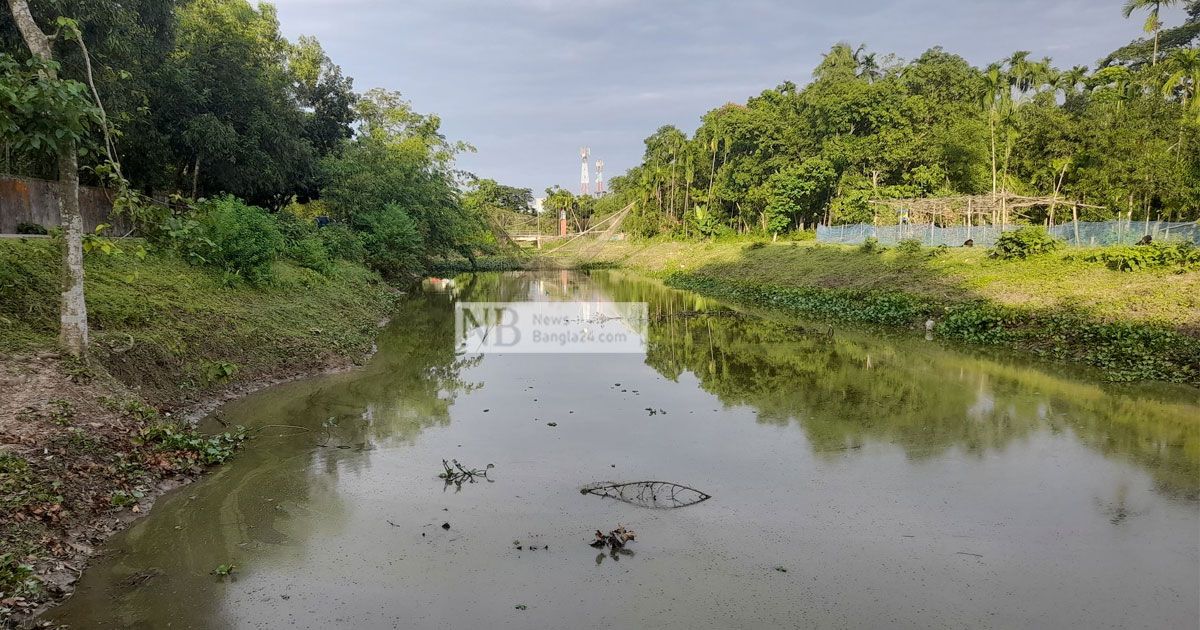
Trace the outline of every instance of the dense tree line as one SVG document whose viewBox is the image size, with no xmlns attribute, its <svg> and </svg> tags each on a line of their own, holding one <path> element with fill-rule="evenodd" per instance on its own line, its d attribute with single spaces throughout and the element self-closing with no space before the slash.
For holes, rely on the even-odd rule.
<svg viewBox="0 0 1200 630">
<path fill-rule="evenodd" d="M 191 200 L 232 196 L 275 214 L 287 207 L 309 218 L 325 214 L 360 235 L 367 250 L 384 243 L 398 259 L 371 258 L 386 272 L 418 268 L 420 260 L 446 252 L 467 253 L 479 227 L 459 200 L 460 174 L 452 166 L 456 154 L 471 147 L 442 137 L 438 116 L 417 114 L 397 93 L 376 89 L 360 94 L 315 38 L 302 36 L 292 43 L 281 35 L 275 9 L 270 3 L 251 4 L 248 0 L 135 0 L 119 3 L 102 0 L 34 0 L 29 3 L 34 20 L 48 31 L 65 15 L 76 24 L 90 58 L 93 82 L 115 137 L 115 156 L 100 150 L 98 130 L 84 138 L 81 164 L 84 183 L 109 184 L 110 159 L 118 160 L 122 176 L 143 201 L 173 194 Z M 52 154 L 28 144 L 28 124 L 13 124 L 1 134 L 6 172 L 53 178 L 58 170 Z M 37 69 L 24 65 L 30 55 L 10 20 L 0 23 L 0 60 L 5 64 L 0 89 L 37 81 Z M 129 210 L 149 235 L 170 231 L 167 221 L 187 214 L 186 206 L 145 203 Z M 59 37 L 54 46 L 67 85 L 87 80 L 82 49 Z"/>
<path fill-rule="evenodd" d="M 908 62 L 839 43 L 826 54 L 806 87 L 788 81 L 741 104 L 727 104 L 704 114 L 700 127 L 691 135 L 666 125 L 645 140 L 644 162 L 610 183 L 620 200 L 638 201 L 638 211 L 627 224 L 637 233 L 712 234 L 732 230 L 777 233 L 822 223 L 895 222 L 896 216 L 880 216 L 871 200 L 975 194 L 1053 196 L 1091 205 L 1080 219 L 1139 218 L 1186 220 L 1200 219 L 1200 102 L 1195 98 L 1200 79 L 1200 0 L 1189 3 L 1184 25 L 1163 29 L 1157 8 L 1170 3 L 1132 0 L 1126 14 L 1147 13 L 1147 37 L 1113 52 L 1094 71 L 1082 66 L 1064 70 L 1023 50 L 981 69 L 937 47 Z M 1026 219 L 1041 222 L 1046 209 L 1034 209 Z"/>
<path fill-rule="evenodd" d="M 463 188 L 469 176 L 454 168 L 455 155 L 473 148 L 444 138 L 438 116 L 419 114 L 397 93 L 376 88 L 360 94 L 313 37 L 283 38 L 273 5 L 237 0 L 9 0 L 7 16 L 0 25 L 0 172 L 58 179 L 63 184 L 65 253 L 63 331 L 84 321 L 82 251 L 121 252 L 120 246 L 93 247 L 102 235 L 82 235 L 77 211 L 66 202 L 77 198 L 77 182 L 107 186 L 115 192 L 115 211 L 128 215 L 150 248 L 216 268 L 230 282 L 271 282 L 273 262 L 284 257 L 324 275 L 334 272 L 338 258 L 366 264 L 389 277 L 417 273 L 433 258 L 459 254 L 471 260 L 491 242 L 479 203 L 479 185 L 464 204 Z M 78 355 L 87 344 L 86 327 L 63 345 Z"/>
</svg>

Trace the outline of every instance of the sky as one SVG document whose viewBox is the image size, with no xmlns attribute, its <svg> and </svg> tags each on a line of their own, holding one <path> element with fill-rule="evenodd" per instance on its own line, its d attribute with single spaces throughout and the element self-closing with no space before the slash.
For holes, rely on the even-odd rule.
<svg viewBox="0 0 1200 630">
<path fill-rule="evenodd" d="M 1033 57 L 1051 56 L 1059 67 L 1090 64 L 1141 34 L 1144 17 L 1122 18 L 1123 0 L 742 0 L 275 0 L 284 36 L 315 35 L 360 91 L 378 87 L 400 91 L 420 113 L 438 113 L 448 138 L 467 141 L 478 150 L 459 158 L 459 167 L 509 185 L 531 188 L 539 196 L 551 184 L 578 190 L 580 147 L 590 146 L 593 159 L 604 159 L 606 179 L 639 163 L 645 138 L 663 124 L 674 124 L 691 135 L 705 112 L 728 102 L 738 102 L 787 80 L 804 85 L 823 54 L 835 43 L 865 44 L 869 50 L 911 59 L 937 44 L 979 66 L 1007 56 L 1016 50 L 1031 50 Z M 1168 26 L 1183 22 L 1181 9 L 1162 13 Z"/>
</svg>

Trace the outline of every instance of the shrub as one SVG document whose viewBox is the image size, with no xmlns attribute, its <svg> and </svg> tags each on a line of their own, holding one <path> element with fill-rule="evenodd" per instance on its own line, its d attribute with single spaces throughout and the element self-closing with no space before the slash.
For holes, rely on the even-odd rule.
<svg viewBox="0 0 1200 630">
<path fill-rule="evenodd" d="M 48 235 L 48 230 L 43 226 L 37 223 L 21 222 L 16 227 L 16 233 L 26 235 Z"/>
<path fill-rule="evenodd" d="M 287 257 L 291 259 L 301 266 L 325 275 L 329 274 L 332 270 L 333 264 L 328 252 L 322 240 L 314 235 L 300 240 L 289 246 L 286 253 Z"/>
<path fill-rule="evenodd" d="M 315 235 L 316 229 L 315 224 L 296 215 L 286 209 L 273 215 L 286 246 L 290 247 L 298 242 Z"/>
<path fill-rule="evenodd" d="M 1043 228 L 1039 226 L 1027 226 L 1001 235 L 989 253 L 991 257 L 1003 260 L 1024 259 L 1033 256 L 1050 252 L 1060 247 L 1062 243 L 1054 238 Z"/>
<path fill-rule="evenodd" d="M 880 246 L 878 240 L 874 237 L 867 237 L 858 248 L 860 252 L 869 254 L 881 252 L 884 248 Z"/>
<path fill-rule="evenodd" d="M 766 243 L 762 241 L 754 241 L 748 244 L 743 248 L 747 251 L 751 251 L 764 248 L 766 247 Z"/>
<path fill-rule="evenodd" d="M 1101 262 L 1112 270 L 1131 272 L 1147 269 L 1158 268 L 1177 267 L 1181 270 L 1200 269 L 1200 249 L 1189 241 L 1177 243 L 1154 243 L 1142 246 L 1125 246 L 1109 248 L 1087 255 L 1085 259 L 1090 262 Z"/>
<path fill-rule="evenodd" d="M 799 241 L 807 241 L 816 239 L 816 234 L 815 230 L 796 230 L 787 234 L 786 239 L 794 242 Z"/>
<path fill-rule="evenodd" d="M 367 264 L 383 275 L 389 277 L 398 277 L 421 270 L 420 255 L 422 241 L 414 221 L 399 205 L 389 204 L 381 212 L 365 217 L 368 228 L 364 237 Z"/>
<path fill-rule="evenodd" d="M 214 250 L 210 262 L 226 272 L 245 279 L 253 284 L 263 284 L 272 278 L 271 265 L 283 248 L 284 242 L 276 221 L 262 209 L 248 205 L 231 196 L 207 202 L 205 222 Z"/>
<path fill-rule="evenodd" d="M 179 256 L 191 264 L 202 265 L 209 264 L 217 245 L 209 238 L 209 231 L 206 225 L 200 221 L 200 212 L 191 212 L 184 214 L 166 216 L 161 223 L 145 226 L 146 239 L 155 246 Z"/>
<path fill-rule="evenodd" d="M 919 254 L 922 250 L 922 245 L 920 241 L 916 239 L 905 239 L 900 242 L 896 248 L 898 253 L 906 255 L 910 255 Z"/>
<path fill-rule="evenodd" d="M 365 255 L 364 244 L 360 235 L 344 225 L 330 225 L 318 230 L 318 236 L 330 257 L 356 262 L 362 262 Z"/>
</svg>

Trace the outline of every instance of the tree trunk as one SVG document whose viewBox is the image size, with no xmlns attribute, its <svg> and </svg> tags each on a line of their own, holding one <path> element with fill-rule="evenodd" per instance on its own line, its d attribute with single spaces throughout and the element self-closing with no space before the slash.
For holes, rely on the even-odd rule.
<svg viewBox="0 0 1200 630">
<path fill-rule="evenodd" d="M 84 277 L 82 239 L 83 227 L 79 204 L 79 190 L 78 167 L 75 143 L 71 142 L 60 147 L 58 157 L 60 212 L 65 242 L 60 309 L 60 343 L 68 353 L 79 358 L 87 352 L 88 340 L 87 308 L 84 293 Z M 53 61 L 50 41 L 34 20 L 30 12 L 27 0 L 9 0 L 9 6 L 19 31 L 32 54 L 44 61 Z M 49 80 L 58 79 L 53 70 L 47 70 Z"/>
<path fill-rule="evenodd" d="M 192 172 L 191 199 L 197 199 L 198 181 L 198 176 L 200 168 L 200 157 L 198 154 L 195 159 Z"/>
<path fill-rule="evenodd" d="M 989 113 L 990 146 L 991 162 L 992 188 L 992 201 L 995 207 L 997 190 L 997 170 L 996 147 L 994 111 Z"/>
<path fill-rule="evenodd" d="M 1154 33 L 1154 41 L 1152 59 L 1152 67 L 1156 66 L 1157 62 L 1159 46 L 1159 38 L 1160 28 L 1156 26 Z"/>
<path fill-rule="evenodd" d="M 65 248 L 60 317 L 60 343 L 72 355 L 78 357 L 86 353 L 89 341 L 86 303 L 84 293 L 84 275 L 82 242 L 83 226 L 78 197 L 79 184 L 76 152 L 73 144 L 60 151 L 58 162 L 60 185 L 60 208 L 65 240 Z"/>
</svg>

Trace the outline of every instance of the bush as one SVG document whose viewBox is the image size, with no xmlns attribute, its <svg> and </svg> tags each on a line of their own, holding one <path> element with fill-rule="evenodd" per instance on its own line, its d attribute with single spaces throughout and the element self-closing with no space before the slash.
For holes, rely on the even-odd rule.
<svg viewBox="0 0 1200 630">
<path fill-rule="evenodd" d="M 1101 262 L 1112 270 L 1132 272 L 1146 269 L 1176 267 L 1182 270 L 1200 269 L 1200 249 L 1189 241 L 1177 243 L 1154 243 L 1142 246 L 1125 246 L 1109 248 L 1087 255 L 1085 259 L 1090 262 Z"/>
<path fill-rule="evenodd" d="M 916 239 L 903 239 L 896 248 L 898 253 L 906 255 L 913 255 L 921 253 L 922 249 L 922 245 L 920 241 Z"/>
<path fill-rule="evenodd" d="M 329 274 L 333 268 L 333 264 L 329 254 L 322 240 L 315 236 L 310 236 L 294 243 L 287 248 L 286 255 L 301 266 L 325 275 Z"/>
<path fill-rule="evenodd" d="M 330 225 L 318 230 L 318 236 L 330 257 L 356 262 L 362 262 L 365 255 L 364 244 L 360 235 L 344 225 Z"/>
<path fill-rule="evenodd" d="M 797 230 L 790 232 L 786 235 L 786 239 L 794 242 L 799 241 L 807 241 L 816 239 L 816 234 L 815 230 Z"/>
<path fill-rule="evenodd" d="M 386 277 L 398 277 L 420 271 L 421 267 L 419 254 L 421 250 L 422 241 L 414 221 L 399 205 L 389 204 L 379 213 L 366 216 L 367 229 L 363 238 L 368 265 Z"/>
<path fill-rule="evenodd" d="M 271 264 L 283 250 L 284 240 L 276 221 L 261 208 L 249 206 L 230 195 L 207 203 L 204 208 L 206 213 L 205 222 L 214 251 L 209 262 L 228 273 L 244 279 L 253 284 L 264 284 L 272 279 Z"/>
<path fill-rule="evenodd" d="M 48 235 L 48 230 L 43 226 L 37 223 L 21 222 L 16 227 L 16 233 L 24 235 Z"/>
<path fill-rule="evenodd" d="M 290 247 L 303 240 L 315 236 L 316 228 L 314 223 L 299 217 L 286 209 L 273 215 L 286 246 Z"/>
<path fill-rule="evenodd" d="M 867 237 L 858 248 L 860 252 L 868 254 L 877 253 L 883 251 L 884 247 L 881 247 L 878 241 L 875 237 Z"/>
<path fill-rule="evenodd" d="M 1003 260 L 1022 259 L 1053 251 L 1062 245 L 1061 241 L 1056 240 L 1043 228 L 1039 226 L 1026 226 L 1011 232 L 1003 233 L 997 240 L 995 245 L 989 252 L 991 257 Z"/>
<path fill-rule="evenodd" d="M 766 243 L 762 241 L 754 241 L 744 246 L 744 251 L 751 251 L 764 248 L 766 247 Z"/>
</svg>

